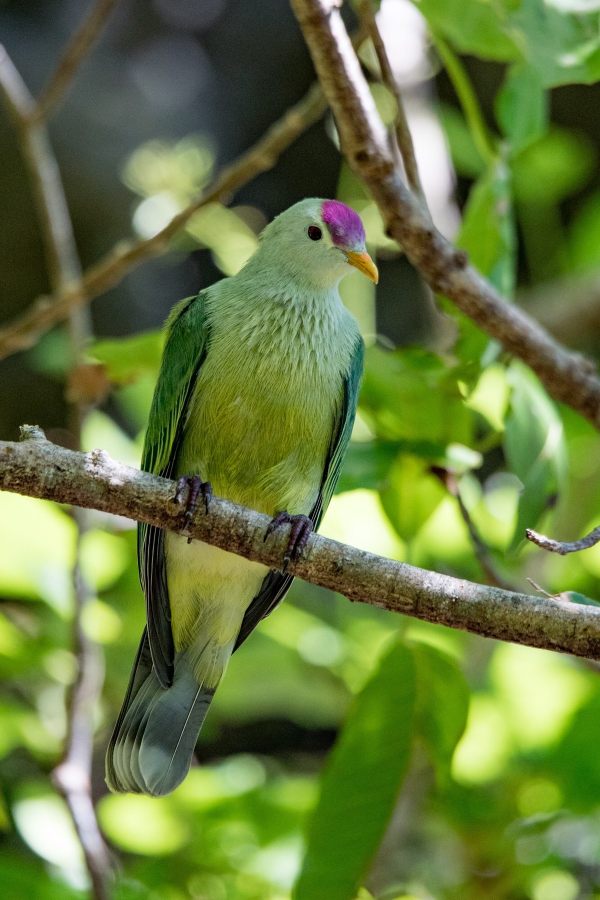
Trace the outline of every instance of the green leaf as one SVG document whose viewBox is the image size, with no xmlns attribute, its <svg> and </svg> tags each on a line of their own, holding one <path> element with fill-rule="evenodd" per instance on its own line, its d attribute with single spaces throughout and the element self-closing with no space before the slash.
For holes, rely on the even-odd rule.
<svg viewBox="0 0 600 900">
<path fill-rule="evenodd" d="M 527 147 L 513 162 L 513 178 L 515 199 L 520 202 L 549 206 L 559 203 L 580 189 L 590 179 L 596 164 L 596 153 L 592 144 L 584 135 L 553 127 L 548 133 Z"/>
<path fill-rule="evenodd" d="M 339 493 L 358 488 L 365 488 L 377 491 L 385 481 L 389 470 L 399 452 L 400 442 L 375 440 L 363 442 L 352 442 L 345 457 L 341 475 L 335 491 Z"/>
<path fill-rule="evenodd" d="M 535 527 L 541 515 L 548 507 L 564 482 L 566 470 L 566 450 L 563 425 L 557 409 L 544 390 L 536 376 L 522 364 L 515 361 L 510 366 L 508 376 L 512 388 L 510 412 L 507 418 L 504 439 L 504 451 L 511 471 L 519 477 L 523 484 L 523 490 L 519 498 L 516 527 L 508 551 L 513 553 L 523 539 L 526 527 Z"/>
<path fill-rule="evenodd" d="M 381 661 L 377 670 L 353 704 L 345 726 L 329 758 L 322 780 L 321 794 L 309 829 L 306 856 L 293 894 L 294 900 L 352 900 L 381 840 L 395 804 L 410 758 L 416 686 L 413 653 L 405 646 L 396 642 Z"/>
<path fill-rule="evenodd" d="M 430 473 L 428 463 L 414 456 L 404 455 L 398 457 L 388 474 L 386 484 L 379 493 L 384 511 L 398 535 L 405 541 L 411 541 L 446 496 L 446 492 L 438 479 Z"/>
<path fill-rule="evenodd" d="M 417 705 L 416 710 L 417 728 L 424 741 L 429 756 L 436 770 L 438 778 L 443 781 L 449 777 L 453 753 L 465 729 L 469 707 L 469 687 L 461 670 L 454 660 L 439 650 L 427 644 L 415 643 L 413 649 L 417 674 Z"/>
<path fill-rule="evenodd" d="M 578 209 L 571 223 L 568 236 L 569 254 L 570 267 L 579 272 L 592 271 L 600 267 L 600 192 L 596 191 L 587 195 L 584 201 Z"/>
<path fill-rule="evenodd" d="M 137 334 L 123 338 L 97 341 L 88 348 L 88 355 L 105 365 L 108 377 L 114 384 L 128 384 L 148 372 L 156 374 L 159 368 L 164 342 L 164 335 L 162 331 L 156 330 Z"/>
<path fill-rule="evenodd" d="M 512 201 L 511 173 L 508 164 L 499 157 L 484 173 L 472 188 L 465 211 L 462 225 L 456 244 L 466 251 L 472 264 L 505 296 L 511 297 L 514 289 L 516 265 L 516 240 Z M 472 381 L 478 378 L 485 359 L 489 354 L 490 338 L 468 318 L 448 302 L 445 307 L 459 325 L 459 336 L 454 350 L 464 363 L 466 380 Z M 486 365 L 492 360 L 486 359 Z"/>
<path fill-rule="evenodd" d="M 515 60 L 519 58 L 518 46 L 510 32 L 509 22 L 505 9 L 507 2 L 490 3 L 485 0 L 420 0 L 415 0 L 415 4 L 423 14 L 434 30 L 439 30 L 459 51 L 494 60 L 505 61 Z"/>
<path fill-rule="evenodd" d="M 449 442 L 470 443 L 473 427 L 473 415 L 465 407 L 456 382 L 455 374 L 442 358 L 431 352 L 411 348 L 391 351 L 374 346 L 367 349 L 365 375 L 361 392 L 361 411 L 369 421 L 377 435 L 387 440 L 415 441 L 445 444 Z"/>
<path fill-rule="evenodd" d="M 543 0 L 521 0 L 510 17 L 511 24 L 515 29 L 515 39 L 521 43 L 523 55 L 538 72 L 543 84 L 548 87 L 576 83 L 591 83 L 597 80 L 600 74 L 600 42 L 597 10 L 587 13 L 580 11 L 570 12 L 565 8 L 567 4 L 550 3 Z"/>
<path fill-rule="evenodd" d="M 343 465 L 342 472 L 336 488 L 336 493 L 362 488 L 373 490 L 382 490 L 389 486 L 389 475 L 395 462 L 404 454 L 422 459 L 429 465 L 433 464 L 459 472 L 477 468 L 482 464 L 481 454 L 459 442 L 447 443 L 443 441 L 388 441 L 376 439 L 369 441 L 358 441 L 351 443 Z"/>
<path fill-rule="evenodd" d="M 546 87 L 572 83 L 592 83 L 600 78 L 600 36 L 598 30 L 597 8 L 589 11 L 569 10 L 566 3 L 550 3 L 543 0 L 427 0 L 414 0 L 434 31 L 444 36 L 458 51 L 485 59 L 512 62 L 526 62 L 536 71 L 541 82 Z"/>
<path fill-rule="evenodd" d="M 510 169 L 503 159 L 498 158 L 472 188 L 466 208 L 463 222 L 457 241 L 458 246 L 468 252 L 470 260 L 482 274 L 486 276 L 503 295 L 511 296 L 514 290 L 515 272 L 515 236 L 512 203 L 512 190 Z"/>
<path fill-rule="evenodd" d="M 530 65 L 516 64 L 509 69 L 504 83 L 496 98 L 496 116 L 503 133 L 509 140 L 512 153 L 519 151 L 541 136 L 546 131 L 548 116 L 548 108 L 547 97 L 539 75 Z"/>
</svg>

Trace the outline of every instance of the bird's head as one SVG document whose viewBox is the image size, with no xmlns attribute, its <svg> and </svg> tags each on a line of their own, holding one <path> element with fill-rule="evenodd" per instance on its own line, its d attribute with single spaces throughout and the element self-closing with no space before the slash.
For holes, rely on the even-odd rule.
<svg viewBox="0 0 600 900">
<path fill-rule="evenodd" d="M 364 228 L 358 213 L 340 201 L 311 198 L 304 200 L 292 206 L 273 220 L 262 233 L 260 254 L 282 273 L 298 282 L 325 289 L 333 287 L 354 267 L 375 283 L 379 280 L 377 267 L 366 250 Z"/>
</svg>

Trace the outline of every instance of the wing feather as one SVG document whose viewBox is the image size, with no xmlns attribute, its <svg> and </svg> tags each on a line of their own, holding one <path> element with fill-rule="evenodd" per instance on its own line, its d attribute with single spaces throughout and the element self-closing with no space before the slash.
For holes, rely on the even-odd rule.
<svg viewBox="0 0 600 900">
<path fill-rule="evenodd" d="M 189 403 L 200 368 L 206 356 L 209 336 L 204 314 L 204 296 L 201 292 L 198 296 L 184 300 L 175 307 L 167 322 L 167 337 L 159 376 L 152 403 L 142 456 L 141 470 L 171 478 L 182 437 Z M 138 526 L 138 566 L 147 609 L 147 636 L 155 670 L 161 684 L 166 688 L 172 683 L 174 650 L 164 551 L 164 530 L 140 522 Z"/>
</svg>

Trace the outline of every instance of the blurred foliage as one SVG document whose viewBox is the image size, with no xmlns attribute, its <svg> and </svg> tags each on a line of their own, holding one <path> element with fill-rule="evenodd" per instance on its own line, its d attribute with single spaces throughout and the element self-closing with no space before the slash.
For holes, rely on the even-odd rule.
<svg viewBox="0 0 600 900">
<path fill-rule="evenodd" d="M 115 898 L 160 900 L 372 900 L 581 900 L 600 897 L 600 682 L 597 670 L 571 658 L 493 642 L 361 606 L 301 583 L 233 658 L 197 747 L 201 763 L 171 797 L 109 796 L 103 782 L 103 753 L 121 702 L 144 618 L 132 523 L 95 513 L 80 551 L 83 570 L 96 595 L 82 624 L 106 654 L 106 682 L 98 714 L 93 788 L 102 827 L 121 863 Z M 600 547 L 567 559 L 547 556 L 520 541 L 526 525 L 573 538 L 596 524 L 600 499 L 600 437 L 586 421 L 550 400 L 536 378 L 441 297 L 453 339 L 423 347 L 392 346 L 388 335 L 376 335 L 383 302 L 402 327 L 407 313 L 397 259 L 375 206 L 348 167 L 335 161 L 330 191 L 359 209 L 384 272 L 377 299 L 367 280 L 347 279 L 343 294 L 367 338 L 366 369 L 353 443 L 322 531 L 338 539 L 421 566 L 482 582 L 484 578 L 457 502 L 437 475 L 447 470 L 499 576 L 520 590 L 570 591 L 574 603 L 599 596 Z M 483 273 L 509 298 L 548 278 L 597 270 L 600 265 L 600 186 L 595 175 L 598 142 L 593 85 L 600 73 L 599 3 L 594 0 L 414 0 L 433 41 L 420 63 L 429 71 L 437 47 L 444 64 L 437 73 L 439 100 L 428 99 L 429 112 L 443 129 L 457 181 L 463 224 L 455 239 Z M 0 496 L 0 877 L 3 898 L 79 899 L 88 893 L 85 865 L 66 810 L 48 779 L 66 736 L 65 700 L 76 668 L 71 639 L 75 527 L 64 508 L 5 493 Z M 134 230 L 149 237 L 211 180 L 222 156 L 224 98 L 232 96 L 232 71 L 254 91 L 231 113 L 236 128 L 250 111 L 256 134 L 265 126 L 256 92 L 271 97 L 265 20 L 223 0 L 197 5 L 156 0 L 121 40 L 153 28 L 170 35 L 163 69 L 156 42 L 134 50 L 133 74 L 155 103 L 152 123 L 120 157 Z M 88 353 L 110 394 L 85 422 L 85 447 L 100 446 L 125 463 L 137 464 L 164 338 L 156 324 L 178 295 L 166 292 L 162 275 L 122 294 Z M 325 190 L 314 175 L 334 151 L 330 124 L 300 154 L 232 206 L 213 204 L 197 212 L 176 242 L 175 262 L 164 263 L 170 280 L 189 255 L 203 260 L 202 278 L 236 272 L 251 254 L 266 218 L 300 196 Z M 213 54 L 215 119 L 203 128 L 156 124 L 179 100 L 168 73 L 195 98 L 205 45 Z M 68 343 L 60 330 L 46 336 L 26 358 L 31 383 L 62 383 L 70 366 Z M 394 119 L 391 93 L 375 85 L 374 98 L 386 122 Z M 252 65 L 226 29 L 253 34 Z M 381 11 L 392 17 L 406 15 L 405 0 L 384 0 Z M 566 84 L 579 121 L 560 117 Z M 118 97 L 100 115 L 103 127 L 119 116 Z M 281 91 L 297 69 L 287 62 L 276 86 Z M 17 420 L 25 418 L 26 393 L 15 397 Z M 50 425 L 60 439 L 64 425 L 57 412 Z M 301 45 L 295 31 L 281 51 Z M 426 185 L 430 160 L 424 153 L 422 167 Z M 144 319 L 147 295 L 156 313 Z M 44 18 L 39 34 L 54 33 Z M 586 335 L 597 350 L 600 335 Z"/>
</svg>

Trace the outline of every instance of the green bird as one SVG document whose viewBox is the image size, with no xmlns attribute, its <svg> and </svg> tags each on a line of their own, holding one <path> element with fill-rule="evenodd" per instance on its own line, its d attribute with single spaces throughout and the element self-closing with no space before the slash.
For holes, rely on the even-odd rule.
<svg viewBox="0 0 600 900">
<path fill-rule="evenodd" d="M 291 524 L 287 556 L 294 559 L 302 550 L 313 527 L 317 528 L 332 496 L 353 425 L 363 362 L 363 343 L 355 320 L 342 304 L 337 286 L 353 266 L 377 283 L 378 270 L 366 250 L 362 219 L 350 208 L 336 200 L 306 199 L 289 208 L 265 227 L 257 251 L 238 274 L 220 281 L 174 307 L 167 323 L 167 340 L 149 417 L 141 469 L 179 481 L 176 499 L 188 498 L 184 522 L 189 522 L 201 496 L 208 508 L 211 492 L 272 516 L 271 530 L 286 522 Z M 140 523 L 138 530 L 138 564 L 148 617 L 123 705 L 106 754 L 106 780 L 111 790 L 163 795 L 173 790 L 188 773 L 201 724 L 230 657 L 260 621 L 284 598 L 293 576 L 181 535 Z"/>
</svg>

